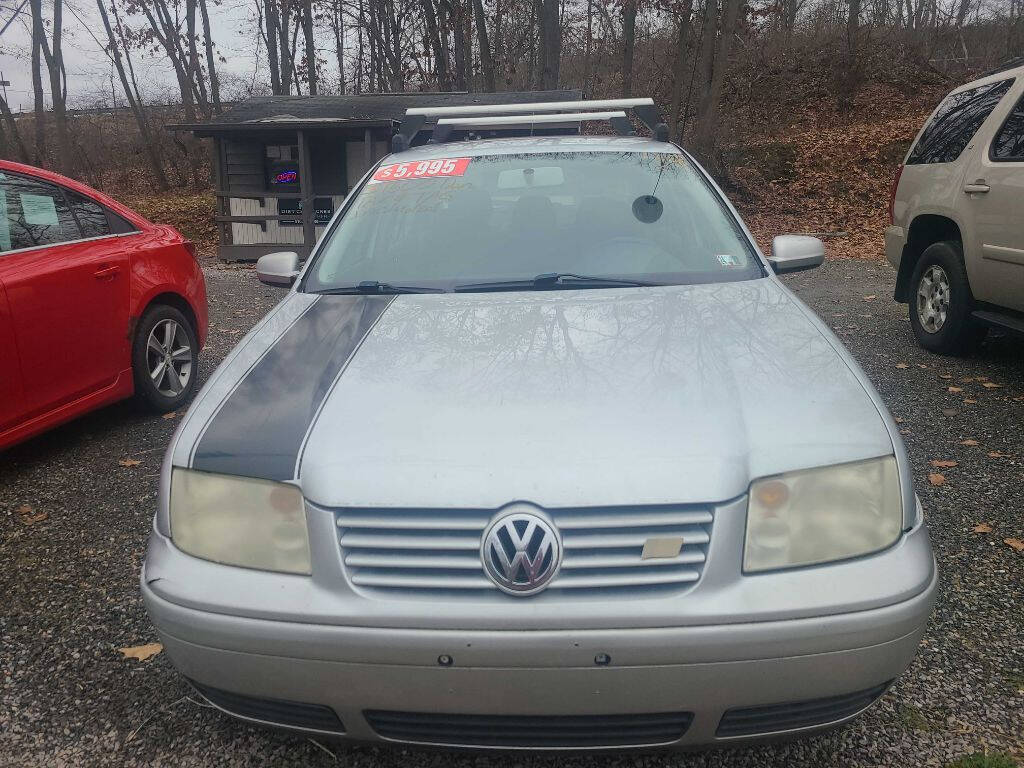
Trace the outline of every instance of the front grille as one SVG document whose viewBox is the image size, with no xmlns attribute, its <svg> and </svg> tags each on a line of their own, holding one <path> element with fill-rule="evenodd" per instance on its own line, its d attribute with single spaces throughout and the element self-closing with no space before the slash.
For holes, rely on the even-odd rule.
<svg viewBox="0 0 1024 768">
<path fill-rule="evenodd" d="M 648 746 L 672 743 L 681 738 L 692 721 L 692 713 L 561 716 L 510 716 L 445 714 L 387 711 L 365 711 L 364 716 L 377 734 L 384 738 L 400 741 L 425 744 L 541 749 L 636 746 Z"/>
<path fill-rule="evenodd" d="M 879 698 L 890 685 L 891 681 L 870 689 L 838 696 L 773 705 L 728 710 L 723 716 L 716 731 L 716 736 L 723 737 L 758 735 L 823 725 L 847 718 L 866 708 Z"/>
<path fill-rule="evenodd" d="M 235 716 L 261 721 L 269 724 L 310 729 L 341 734 L 345 732 L 344 726 L 335 712 L 328 706 L 273 699 L 267 699 L 229 692 L 206 686 L 190 680 L 191 685 L 212 704 Z"/>
<path fill-rule="evenodd" d="M 564 553 L 561 570 L 546 592 L 571 592 L 575 596 L 585 596 L 588 590 L 663 591 L 693 586 L 702 574 L 714 516 L 708 507 L 653 507 L 561 509 L 547 511 L 562 534 Z M 335 512 L 345 566 L 353 586 L 388 592 L 501 593 L 484 574 L 480 556 L 481 537 L 494 512 L 487 510 L 382 509 L 346 509 Z M 683 548 L 675 558 L 641 559 L 644 543 L 650 538 L 682 536 Z"/>
</svg>

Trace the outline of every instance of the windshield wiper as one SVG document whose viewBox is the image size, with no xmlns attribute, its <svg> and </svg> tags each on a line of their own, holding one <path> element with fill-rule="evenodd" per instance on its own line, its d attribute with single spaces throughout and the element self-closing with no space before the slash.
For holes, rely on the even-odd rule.
<svg viewBox="0 0 1024 768">
<path fill-rule="evenodd" d="M 661 285 L 661 283 L 622 278 L 584 275 L 566 272 L 540 274 L 531 279 L 521 279 L 465 284 L 454 286 L 454 291 L 492 291 L 530 289 L 538 290 L 595 287 L 637 287 Z"/>
<path fill-rule="evenodd" d="M 342 286 L 314 291 L 312 293 L 324 295 L 369 294 L 405 294 L 428 293 L 439 293 L 446 292 L 442 288 L 422 286 L 395 285 L 383 282 L 368 280 L 354 285 Z"/>
</svg>

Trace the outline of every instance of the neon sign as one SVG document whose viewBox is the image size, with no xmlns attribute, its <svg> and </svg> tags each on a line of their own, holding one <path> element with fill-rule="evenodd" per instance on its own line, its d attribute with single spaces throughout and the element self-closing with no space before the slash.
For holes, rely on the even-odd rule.
<svg viewBox="0 0 1024 768">
<path fill-rule="evenodd" d="M 283 171 L 276 174 L 273 179 L 273 183 L 278 184 L 283 184 L 294 183 L 298 181 L 298 172 L 295 170 L 286 170 L 288 171 Z"/>
</svg>

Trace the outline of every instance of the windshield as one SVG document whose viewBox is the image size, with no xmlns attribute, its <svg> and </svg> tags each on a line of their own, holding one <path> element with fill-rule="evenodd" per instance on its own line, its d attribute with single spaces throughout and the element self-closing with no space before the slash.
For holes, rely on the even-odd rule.
<svg viewBox="0 0 1024 768">
<path fill-rule="evenodd" d="M 305 280 L 304 290 L 321 292 L 364 284 L 405 290 L 472 290 L 477 282 L 499 290 L 504 282 L 518 291 L 539 275 L 549 277 L 534 287 L 575 287 L 550 278 L 564 273 L 575 278 L 616 278 L 646 283 L 695 283 L 752 279 L 763 273 L 737 222 L 691 163 L 681 154 L 630 152 L 575 152 L 499 154 L 459 158 L 455 145 L 451 158 L 381 165 L 327 236 Z M 607 288 L 624 284 L 605 281 Z"/>
</svg>

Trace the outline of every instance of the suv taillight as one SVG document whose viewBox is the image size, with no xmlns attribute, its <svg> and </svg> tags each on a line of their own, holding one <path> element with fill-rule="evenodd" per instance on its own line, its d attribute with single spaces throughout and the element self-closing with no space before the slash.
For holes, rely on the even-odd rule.
<svg viewBox="0 0 1024 768">
<path fill-rule="evenodd" d="M 185 249 L 193 258 L 193 259 L 198 260 L 197 249 L 196 245 L 191 241 L 186 240 L 182 242 Z"/>
<path fill-rule="evenodd" d="M 890 225 L 894 224 L 895 220 L 894 209 L 896 195 L 899 182 L 904 168 L 904 164 L 900 164 L 897 168 L 891 185 L 889 203 L 888 209 Z"/>
</svg>

